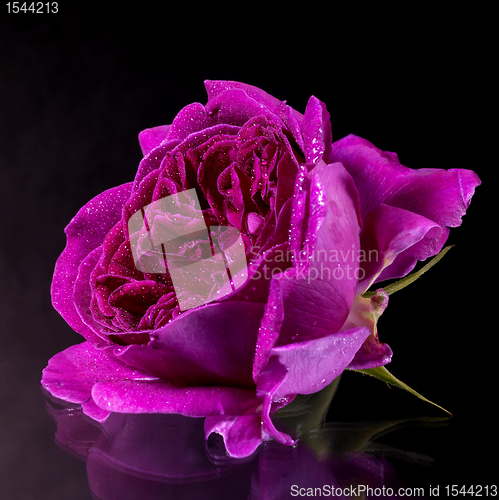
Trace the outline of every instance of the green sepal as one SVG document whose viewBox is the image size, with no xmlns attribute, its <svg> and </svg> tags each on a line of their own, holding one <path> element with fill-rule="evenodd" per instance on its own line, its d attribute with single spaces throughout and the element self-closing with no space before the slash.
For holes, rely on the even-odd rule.
<svg viewBox="0 0 499 500">
<path fill-rule="evenodd" d="M 452 416 L 452 414 L 444 408 L 429 400 L 401 381 L 394 376 L 383 366 L 377 367 L 368 369 L 350 370 L 358 372 L 372 376 L 386 383 L 405 390 L 422 400 L 435 406 Z"/>
<path fill-rule="evenodd" d="M 411 274 L 407 276 L 402 279 L 390 284 L 385 287 L 382 287 L 385 292 L 389 295 L 404 288 L 419 278 L 423 274 L 436 264 L 440 260 L 444 257 L 444 255 L 455 245 L 450 245 L 446 247 L 429 262 L 423 267 L 418 271 Z M 370 298 L 377 293 L 374 291 L 368 291 L 361 296 L 365 298 Z"/>
</svg>

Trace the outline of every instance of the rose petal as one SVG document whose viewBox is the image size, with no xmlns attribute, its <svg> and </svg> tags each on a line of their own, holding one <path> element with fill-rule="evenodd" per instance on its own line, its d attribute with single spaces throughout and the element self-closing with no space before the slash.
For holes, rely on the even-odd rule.
<svg viewBox="0 0 499 500">
<path fill-rule="evenodd" d="M 208 95 L 208 103 L 219 95 L 229 90 L 238 89 L 243 91 L 250 98 L 259 103 L 265 105 L 266 109 L 273 110 L 279 107 L 282 102 L 259 88 L 245 83 L 234 81 L 219 81 L 205 80 L 204 84 Z"/>
<path fill-rule="evenodd" d="M 125 380 L 101 381 L 93 386 L 92 397 L 98 406 L 109 411 L 123 413 L 173 413 L 186 416 L 199 417 L 224 414 L 233 415 L 255 414 L 258 407 L 261 403 L 257 397 L 254 389 L 215 386 L 179 388 L 158 380 L 154 381 Z"/>
<path fill-rule="evenodd" d="M 277 190 L 275 198 L 275 207 L 276 215 L 279 216 L 284 205 L 293 196 L 295 181 L 299 167 L 295 158 L 295 157 L 288 152 L 285 152 L 278 162 L 277 169 L 277 175 L 278 179 L 277 186 Z"/>
<path fill-rule="evenodd" d="M 287 375 L 288 367 L 281 363 L 275 355 L 270 360 L 265 369 L 258 375 L 257 396 L 263 400 L 262 411 L 262 437 L 267 440 L 272 438 L 284 445 L 292 446 L 297 443 L 287 434 L 276 429 L 275 425 L 272 421 L 272 416 L 276 410 L 285 406 L 291 402 L 297 394 L 292 393 L 281 396 L 276 396 L 276 393 L 279 389 Z"/>
<path fill-rule="evenodd" d="M 121 379 L 140 380 L 153 380 L 157 378 L 147 373 L 127 365 L 112 355 L 109 348 L 98 349 L 87 341 L 80 344 L 74 345 L 52 357 L 42 373 L 42 386 L 55 397 L 69 402 L 81 404 L 83 411 L 93 418 L 101 421 L 109 414 L 98 409 L 91 401 L 91 391 L 94 384 L 100 380 L 116 381 Z"/>
<path fill-rule="evenodd" d="M 274 356 L 287 370 L 286 375 L 275 392 L 274 398 L 284 397 L 290 394 L 311 394 L 319 391 L 331 383 L 336 377 L 342 373 L 352 360 L 364 341 L 370 334 L 369 329 L 365 327 L 358 327 L 343 332 L 333 333 L 322 338 L 275 347 L 271 351 L 270 365 Z"/>
<path fill-rule="evenodd" d="M 359 284 L 358 293 L 363 293 L 374 282 L 383 279 L 397 278 L 405 275 L 413 268 L 418 260 L 424 260 L 440 251 L 448 234 L 448 230 L 429 219 L 410 211 L 383 204 L 381 204 L 367 214 L 361 236 L 361 243 L 363 251 L 362 274 L 362 279 Z"/>
<path fill-rule="evenodd" d="M 92 290 L 90 284 L 90 277 L 102 254 L 102 246 L 99 246 L 87 255 L 80 265 L 78 270 L 78 274 L 74 284 L 73 297 L 73 303 L 83 323 L 89 327 L 98 337 L 105 338 L 101 332 L 102 324 L 96 321 L 90 309 L 90 305 L 92 300 Z"/>
<path fill-rule="evenodd" d="M 246 95 L 253 100 L 263 105 L 272 113 L 279 117 L 290 132 L 300 148 L 304 150 L 301 130 L 303 119 L 303 115 L 289 106 L 284 102 L 274 97 L 257 87 L 243 83 L 234 81 L 215 81 L 205 80 L 205 86 L 208 94 L 209 102 L 220 94 L 233 89 L 242 89 Z"/>
<path fill-rule="evenodd" d="M 73 329 L 89 340 L 96 341 L 101 340 L 82 320 L 73 302 L 73 291 L 80 264 L 91 251 L 101 245 L 106 235 L 120 219 L 122 206 L 130 195 L 132 183 L 128 183 L 103 192 L 87 203 L 71 221 L 65 230 L 67 237 L 67 245 L 57 261 L 55 268 L 51 290 L 53 306 L 63 317 Z"/>
<path fill-rule="evenodd" d="M 480 184 L 480 180 L 474 171 L 463 169 L 453 169 L 447 170 L 426 168 L 414 170 L 400 164 L 396 155 L 382 151 L 366 140 L 354 135 L 350 135 L 332 144 L 332 160 L 342 162 L 352 176 L 360 194 L 362 215 L 363 219 L 370 210 L 382 203 L 408 210 L 423 216 L 443 226 L 454 227 L 461 225 L 461 219 L 468 207 L 476 187 Z"/>
<path fill-rule="evenodd" d="M 162 328 L 150 333 L 152 340 L 147 346 L 134 345 L 123 348 L 117 354 L 128 363 L 147 370 L 164 380 L 180 385 L 227 385 L 243 387 L 254 387 L 252 376 L 252 364 L 258 330 L 265 306 L 261 304 L 246 302 L 227 301 L 219 303 L 212 303 L 198 309 L 192 309 L 182 314 Z"/>
<path fill-rule="evenodd" d="M 270 283 L 270 287 L 268 299 L 263 317 L 258 334 L 257 344 L 256 344 L 252 375 L 255 382 L 256 383 L 261 372 L 267 365 L 270 357 L 272 348 L 275 346 L 279 337 L 284 319 L 283 293 L 278 280 L 272 279 Z"/>
<path fill-rule="evenodd" d="M 308 225 L 302 252 L 296 258 L 295 267 L 280 275 L 275 275 L 281 289 L 284 311 L 284 318 L 278 343 L 282 345 L 290 342 L 316 338 L 338 331 L 346 320 L 355 296 L 358 275 L 359 227 L 357 194 L 351 178 L 340 163 L 318 167 L 310 172 L 310 192 Z"/>
<path fill-rule="evenodd" d="M 257 396 L 263 400 L 262 413 L 263 435 L 265 439 L 272 438 L 285 445 L 291 446 L 295 443 L 290 436 L 276 429 L 271 419 L 273 412 L 278 408 L 284 406 L 293 400 L 296 394 L 308 394 L 317 392 L 328 385 L 345 370 L 370 333 L 367 327 L 358 327 L 343 332 L 331 334 L 321 338 L 303 342 L 290 344 L 284 346 L 272 347 L 276 340 L 271 338 L 271 332 L 279 329 L 269 328 L 263 332 L 268 336 L 260 335 L 259 342 L 268 344 L 263 348 L 257 349 L 257 354 L 255 358 L 257 367 L 254 371 L 254 376 L 257 382 Z M 282 318 L 277 311 L 274 321 L 279 323 Z M 269 306 L 267 310 L 274 310 L 273 306 Z"/>
<path fill-rule="evenodd" d="M 315 164 L 322 158 L 327 164 L 330 160 L 332 137 L 330 116 L 326 109 L 325 104 L 312 95 L 309 100 L 306 107 L 303 123 L 304 151 L 307 163 Z"/>
<path fill-rule="evenodd" d="M 209 101 L 206 107 L 199 103 L 193 103 L 186 106 L 178 113 L 173 121 L 169 136 L 170 140 L 176 139 L 185 140 L 190 134 L 204 130 L 219 124 L 228 124 L 238 126 L 243 126 L 250 118 L 262 115 L 279 120 L 278 118 L 269 111 L 267 107 L 250 98 L 244 91 L 237 89 L 231 89 L 219 94 Z"/>
<path fill-rule="evenodd" d="M 262 432 L 261 417 L 258 415 L 247 415 L 243 416 L 210 416 L 205 419 L 205 439 L 208 439 L 209 435 L 214 432 L 219 434 L 223 437 L 226 450 L 231 457 L 238 458 L 243 458 L 252 455 L 262 442 Z"/>
<path fill-rule="evenodd" d="M 139 134 L 139 142 L 143 155 L 145 156 L 151 151 L 162 144 L 166 139 L 167 141 L 171 125 L 163 125 L 142 130 Z"/>
<path fill-rule="evenodd" d="M 177 138 L 172 140 L 168 140 L 161 143 L 157 147 L 153 149 L 141 160 L 135 177 L 132 191 L 135 192 L 138 188 L 143 179 L 153 171 L 158 169 L 167 152 L 168 152 L 175 148 L 181 141 Z"/>
</svg>

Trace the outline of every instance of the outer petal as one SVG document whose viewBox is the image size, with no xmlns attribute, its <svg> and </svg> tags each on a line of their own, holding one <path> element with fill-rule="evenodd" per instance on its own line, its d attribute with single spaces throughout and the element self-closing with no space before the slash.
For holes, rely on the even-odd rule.
<svg viewBox="0 0 499 500">
<path fill-rule="evenodd" d="M 229 90 L 239 89 L 245 92 L 250 98 L 263 105 L 270 110 L 273 110 L 280 107 L 283 102 L 257 87 L 240 82 L 227 80 L 217 81 L 206 80 L 204 83 L 208 96 L 208 102 L 215 98 L 220 94 Z"/>
<path fill-rule="evenodd" d="M 93 270 L 98 263 L 102 253 L 102 246 L 99 246 L 89 253 L 82 262 L 79 267 L 77 276 L 75 280 L 73 294 L 73 304 L 83 323 L 91 330 L 100 337 L 100 332 L 102 325 L 96 322 L 93 317 L 91 311 L 92 292 L 90 284 L 90 278 Z M 105 334 L 101 336 L 105 339 Z"/>
<path fill-rule="evenodd" d="M 238 417 L 234 418 L 220 417 L 207 421 L 205 429 L 207 435 L 212 432 L 219 432 L 224 438 L 226 447 L 230 454 L 236 453 L 242 456 L 251 452 L 265 439 L 273 438 L 283 444 L 290 446 L 295 443 L 290 436 L 276 429 L 271 418 L 276 409 L 286 405 L 298 394 L 308 394 L 317 392 L 332 382 L 350 363 L 370 333 L 366 327 L 359 327 L 344 332 L 331 334 L 322 338 L 271 348 L 270 359 L 265 368 L 257 374 L 257 396 L 262 399 L 261 418 Z"/>
<path fill-rule="evenodd" d="M 122 207 L 130 195 L 132 183 L 128 183 L 103 192 L 86 204 L 71 221 L 65 230 L 67 237 L 67 245 L 56 263 L 51 290 L 53 307 L 58 311 L 73 329 L 89 340 L 97 341 L 101 339 L 86 325 L 82 321 L 73 302 L 73 294 L 74 284 L 78 274 L 78 269 L 81 263 L 90 252 L 101 245 L 106 235 L 120 219 Z"/>
<path fill-rule="evenodd" d="M 365 225 L 362 237 L 363 248 L 368 251 L 377 247 L 381 254 L 380 259 L 376 264 L 368 263 L 366 277 L 359 290 L 365 289 L 374 280 L 382 280 L 404 276 L 413 268 L 417 261 L 435 255 L 440 251 L 448 236 L 448 227 L 458 226 L 469 205 L 475 189 L 480 183 L 480 179 L 473 171 L 464 169 L 424 169 L 414 170 L 401 165 L 396 154 L 382 151 L 364 139 L 350 135 L 332 144 L 332 158 L 336 161 L 341 161 L 352 176 L 359 191 L 361 203 L 361 212 Z"/>
<path fill-rule="evenodd" d="M 231 457 L 238 458 L 243 458 L 252 455 L 262 442 L 262 428 L 260 415 L 246 415 L 244 416 L 210 416 L 205 419 L 205 438 L 208 439 L 209 435 L 214 432 L 219 434 L 223 437 L 226 450 Z"/>
<path fill-rule="evenodd" d="M 264 440 L 275 439 L 280 443 L 291 446 L 296 442 L 288 435 L 276 429 L 271 419 L 273 413 L 293 400 L 294 394 L 288 395 L 274 399 L 274 394 L 281 384 L 286 375 L 286 367 L 273 358 L 263 373 L 259 375 L 258 386 L 256 394 L 264 403 L 258 407 L 258 415 L 221 415 L 206 418 L 205 431 L 206 439 L 213 431 L 223 436 L 227 452 L 232 456 L 243 457 L 250 455 Z"/>
<path fill-rule="evenodd" d="M 157 378 L 147 373 L 127 365 L 114 357 L 110 352 L 111 348 L 98 349 L 88 341 L 70 347 L 52 357 L 42 374 L 42 386 L 54 397 L 73 403 L 82 404 L 83 411 L 91 417 L 99 421 L 104 420 L 109 414 L 109 410 L 98 408 L 92 400 L 91 393 L 93 385 L 100 380 L 113 381 L 126 379 L 131 380 L 153 380 Z"/>
<path fill-rule="evenodd" d="M 415 170 L 403 166 L 399 162 L 396 154 L 382 151 L 368 141 L 354 135 L 350 135 L 332 144 L 332 156 L 334 160 L 342 162 L 353 178 L 360 194 L 362 217 L 381 203 L 403 208 L 424 216 L 443 226 L 453 227 L 458 226 L 469 205 L 476 187 L 480 184 L 480 180 L 474 171 L 462 169 L 445 170 L 426 168 Z"/>
<path fill-rule="evenodd" d="M 233 415 L 255 414 L 260 403 L 254 389 L 250 389 L 216 386 L 179 388 L 158 380 L 148 381 L 128 380 L 124 379 L 113 381 L 100 381 L 93 386 L 92 397 L 98 406 L 113 412 L 138 414 L 139 413 L 172 413 L 194 417 L 201 417 L 224 414 Z"/>
<path fill-rule="evenodd" d="M 364 252 L 362 267 L 362 279 L 359 285 L 358 294 L 363 293 L 376 280 L 401 277 L 408 273 L 415 265 L 418 260 L 424 260 L 440 251 L 448 235 L 448 229 L 427 218 L 410 211 L 396 207 L 381 204 L 367 214 L 361 236 L 361 245 Z"/>
<path fill-rule="evenodd" d="M 363 219 L 370 210 L 382 203 L 408 210 L 423 216 L 442 226 L 455 227 L 461 224 L 461 219 L 469 205 L 475 189 L 480 183 L 478 176 L 472 170 L 460 169 L 445 170 L 428 168 L 413 170 L 400 164 L 396 154 L 382 151 L 366 140 L 354 135 L 350 135 L 332 144 L 332 160 L 342 162 L 352 176 L 360 194 L 362 215 Z"/>
<path fill-rule="evenodd" d="M 143 154 L 146 155 L 155 148 L 157 147 L 166 140 L 167 140 L 171 125 L 156 126 L 158 127 L 149 128 L 144 130 L 139 133 L 139 143 Z"/>
<path fill-rule="evenodd" d="M 271 352 L 271 358 L 269 365 L 278 361 L 288 371 L 274 394 L 274 400 L 292 394 L 311 394 L 319 391 L 328 385 L 338 376 L 342 373 L 352 360 L 366 338 L 371 334 L 367 327 L 358 327 L 343 332 L 331 334 L 321 338 L 283 346 L 274 347 Z"/>
</svg>

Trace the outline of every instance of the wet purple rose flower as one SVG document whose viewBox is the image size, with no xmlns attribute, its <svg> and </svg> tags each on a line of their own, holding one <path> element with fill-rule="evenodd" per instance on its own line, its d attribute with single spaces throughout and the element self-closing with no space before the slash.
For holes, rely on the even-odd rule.
<svg viewBox="0 0 499 500">
<path fill-rule="evenodd" d="M 229 455 L 249 456 L 263 440 L 272 439 L 292 445 L 293 439 L 275 428 L 270 417 L 298 394 L 317 393 L 346 369 L 371 368 L 389 363 L 393 352 L 377 338 L 376 319 L 387 306 L 387 295 L 381 290 L 369 300 L 361 295 L 377 281 L 405 276 L 418 262 L 440 252 L 451 228 L 459 225 L 480 179 L 471 170 L 410 169 L 400 164 L 395 153 L 382 152 L 367 141 L 352 135 L 333 143 L 329 115 L 323 102 L 311 96 L 303 115 L 258 88 L 237 82 L 207 81 L 208 104 L 191 103 L 181 110 L 170 125 L 144 130 L 138 137 L 144 154 L 134 181 L 105 191 L 84 206 L 66 228 L 67 246 L 57 262 L 52 287 L 53 304 L 70 326 L 87 340 L 54 356 L 43 373 L 42 384 L 54 397 L 80 404 L 86 415 L 103 422 L 111 412 L 136 413 L 172 413 L 205 418 L 205 434 L 221 433 Z M 192 221 L 201 222 L 209 231 L 164 250 L 157 269 L 139 264 L 138 249 L 145 236 L 175 231 L 199 228 Z M 231 261 L 230 246 L 220 246 L 216 265 L 213 235 L 221 228 L 231 228 L 240 248 L 238 257 Z M 166 215 L 155 210 L 166 199 L 190 192 L 195 202 Z M 190 265 L 201 269 L 194 294 L 175 277 Z M 225 265 L 232 274 L 229 281 L 214 266 Z"/>
</svg>

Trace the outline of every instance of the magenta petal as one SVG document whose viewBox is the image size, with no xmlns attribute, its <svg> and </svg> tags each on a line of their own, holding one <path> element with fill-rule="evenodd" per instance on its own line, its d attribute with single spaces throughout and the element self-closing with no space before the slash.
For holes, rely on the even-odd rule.
<svg viewBox="0 0 499 500">
<path fill-rule="evenodd" d="M 199 103 L 193 103 L 186 106 L 179 112 L 173 121 L 169 136 L 169 140 L 184 140 L 191 134 L 204 130 L 219 124 L 228 124 L 242 127 L 252 117 L 264 115 L 277 120 L 279 118 L 272 114 L 267 107 L 252 99 L 242 90 L 238 89 L 230 89 L 219 94 L 209 101 L 206 107 Z"/>
<path fill-rule="evenodd" d="M 139 142 L 143 155 L 146 156 L 147 154 L 166 140 L 167 140 L 171 125 L 163 125 L 159 126 L 150 128 L 143 130 L 139 133 Z"/>
<path fill-rule="evenodd" d="M 442 227 L 435 222 L 413 212 L 389 205 L 381 204 L 367 214 L 361 236 L 362 248 L 365 253 L 362 265 L 362 279 L 357 292 L 361 293 L 367 289 L 374 280 L 396 278 L 406 275 L 415 265 L 418 260 L 424 260 L 440 251 L 448 233 L 447 229 Z"/>
<path fill-rule="evenodd" d="M 265 105 L 269 110 L 273 110 L 279 107 L 282 101 L 272 96 L 266 92 L 254 86 L 240 82 L 234 81 L 215 81 L 207 80 L 204 82 L 208 97 L 208 103 L 220 94 L 229 90 L 238 89 L 244 91 L 247 96 L 259 103 Z"/>
<path fill-rule="evenodd" d="M 262 411 L 262 418 L 263 438 L 268 439 L 272 438 L 284 445 L 293 446 L 296 442 L 288 434 L 278 431 L 271 420 L 273 414 L 276 410 L 285 406 L 291 402 L 295 397 L 296 393 L 287 394 L 284 396 L 275 396 L 287 374 L 288 368 L 279 362 L 279 358 L 274 355 L 262 373 L 258 377 L 257 395 L 263 400 Z"/>
<path fill-rule="evenodd" d="M 349 364 L 347 369 L 354 370 L 367 369 L 382 366 L 388 364 L 391 360 L 393 353 L 391 349 L 387 344 L 379 342 L 372 334 L 366 339 Z"/>
<path fill-rule="evenodd" d="M 383 203 L 405 209 L 426 217 L 442 226 L 455 227 L 460 225 L 461 219 L 468 207 L 476 187 L 480 184 L 480 180 L 474 171 L 463 169 L 455 169 L 447 170 L 426 168 L 414 170 L 399 164 L 396 154 L 381 151 L 368 141 L 354 135 L 350 135 L 332 144 L 332 160 L 342 162 L 352 176 L 360 194 L 362 214 L 364 218 L 370 210 Z"/>
<path fill-rule="evenodd" d="M 276 357 L 280 364 L 287 368 L 287 373 L 275 393 L 274 398 L 284 397 L 290 394 L 311 394 L 319 391 L 331 383 L 335 378 L 341 374 L 350 363 L 366 338 L 370 335 L 369 329 L 365 327 L 359 327 L 342 332 L 334 333 L 322 338 L 272 348 L 270 366 L 273 357 Z"/>
<path fill-rule="evenodd" d="M 216 386 L 179 388 L 158 380 L 149 381 L 131 380 L 122 379 L 114 381 L 100 381 L 93 386 L 92 397 L 98 406 L 113 412 L 138 414 L 139 413 L 172 413 L 195 417 L 224 414 L 231 415 L 255 414 L 258 407 L 261 403 L 257 397 L 254 389 L 250 389 Z"/>
<path fill-rule="evenodd" d="M 304 149 L 305 156 L 307 163 L 316 164 L 319 159 L 323 159 L 325 162 L 329 162 L 331 150 L 332 136 L 331 129 L 330 116 L 326 108 L 325 104 L 312 95 L 308 101 L 304 116 L 303 125 Z"/>
<path fill-rule="evenodd" d="M 283 304 L 282 291 L 278 280 L 272 279 L 270 285 L 268 300 L 266 305 L 264 314 L 258 334 L 258 338 L 256 346 L 252 373 L 254 381 L 256 382 L 260 373 L 265 367 L 269 361 L 271 350 L 277 342 L 284 318 L 284 309 Z"/>
<path fill-rule="evenodd" d="M 264 108 L 279 118 L 290 132 L 299 147 L 303 149 L 303 140 L 301 130 L 303 119 L 303 115 L 283 102 L 257 87 L 235 81 L 214 81 L 206 80 L 205 85 L 208 95 L 209 103 L 214 100 L 221 94 L 230 90 L 241 90 L 252 100 L 266 107 Z"/>
<path fill-rule="evenodd" d="M 103 192 L 86 204 L 71 221 L 65 230 L 67 237 L 67 243 L 66 247 L 58 259 L 55 268 L 51 290 L 53 307 L 58 311 L 73 329 L 89 340 L 96 341 L 101 340 L 89 327 L 82 322 L 73 302 L 73 291 L 80 264 L 90 252 L 102 244 L 106 235 L 121 218 L 121 208 L 130 195 L 132 183 L 128 183 Z"/>
<path fill-rule="evenodd" d="M 259 326 L 264 310 L 264 304 L 232 301 L 213 303 L 198 309 L 185 312 L 164 327 L 150 333 L 152 339 L 148 345 L 135 345 L 122 348 L 120 355 L 126 362 L 150 371 L 162 379 L 181 385 L 234 385 L 244 387 L 254 387 L 252 376 L 252 365 Z"/>
<path fill-rule="evenodd" d="M 96 421 L 101 423 L 105 421 L 111 412 L 107 410 L 103 409 L 96 405 L 96 403 L 91 399 L 82 403 L 81 404 L 81 408 L 84 414 Z"/>
<path fill-rule="evenodd" d="M 52 357 L 47 366 L 43 371 L 41 385 L 56 398 L 73 403 L 82 404 L 83 411 L 93 418 L 101 420 L 107 415 L 92 404 L 91 393 L 93 385 L 100 380 L 115 381 L 121 379 L 146 380 L 152 380 L 156 378 L 135 368 L 130 367 L 114 357 L 110 352 L 110 348 L 98 349 L 88 341 L 70 347 Z"/>
<path fill-rule="evenodd" d="M 90 284 L 90 278 L 95 267 L 98 263 L 102 253 L 102 247 L 99 246 L 87 255 L 80 265 L 78 270 L 78 274 L 74 284 L 73 297 L 73 303 L 83 323 L 99 336 L 105 339 L 105 335 L 99 333 L 103 326 L 95 321 L 91 312 L 90 307 L 92 300 L 92 292 Z"/>
<path fill-rule="evenodd" d="M 251 455 L 258 447 L 262 442 L 262 432 L 261 419 L 259 415 L 231 416 L 222 416 L 210 416 L 205 419 L 205 438 L 208 439 L 209 435 L 214 432 L 219 434 L 223 437 L 227 453 L 232 457 L 237 458 L 243 458 Z"/>
<path fill-rule="evenodd" d="M 142 180 L 153 171 L 160 168 L 162 161 L 166 154 L 177 146 L 181 142 L 177 139 L 173 140 L 167 140 L 151 150 L 140 162 L 134 181 L 133 188 L 133 192 L 137 191 Z"/>
<path fill-rule="evenodd" d="M 358 208 L 358 195 L 351 178 L 341 164 L 332 164 L 314 168 L 311 172 L 308 225 L 302 252 L 296 258 L 295 267 L 274 278 L 279 282 L 284 310 L 284 318 L 278 343 L 283 344 L 316 338 L 339 331 L 348 315 L 355 296 L 358 278 L 358 253 L 360 248 Z"/>
</svg>

